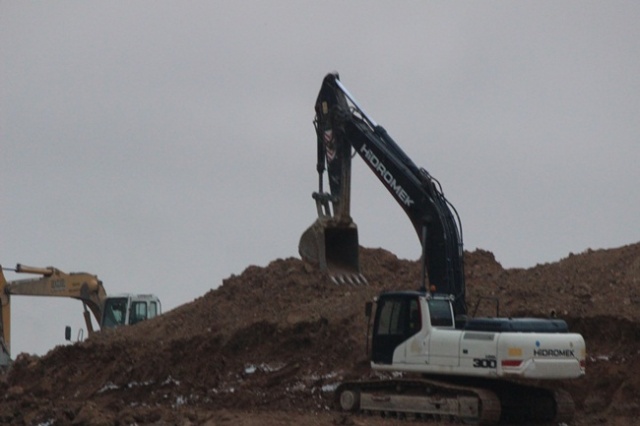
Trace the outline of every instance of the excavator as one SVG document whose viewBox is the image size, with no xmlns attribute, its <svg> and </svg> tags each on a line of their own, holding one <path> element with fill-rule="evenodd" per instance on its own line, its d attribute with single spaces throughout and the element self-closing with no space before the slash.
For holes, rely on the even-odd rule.
<svg viewBox="0 0 640 426">
<path fill-rule="evenodd" d="M 83 314 L 89 336 L 94 332 L 91 314 L 102 329 L 114 328 L 125 325 L 131 325 L 144 320 L 149 319 L 161 314 L 161 303 L 157 296 L 149 294 L 135 294 L 125 293 L 108 296 L 101 280 L 96 276 L 85 272 L 67 273 L 53 267 L 34 267 L 18 264 L 13 268 L 0 268 L 0 366 L 8 366 L 11 361 L 11 295 L 60 297 L 73 298 L 81 301 L 84 308 Z M 16 280 L 7 282 L 2 270 L 8 270 L 18 273 L 33 274 L 41 277 Z M 70 340 L 70 329 L 67 329 L 67 340 Z"/>
<path fill-rule="evenodd" d="M 365 306 L 369 320 L 367 348 L 371 367 L 378 378 L 343 382 L 335 390 L 337 409 L 349 412 L 364 412 L 401 417 L 411 416 L 453 420 L 477 424 L 563 422 L 571 420 L 574 410 L 574 403 L 569 393 L 561 388 L 561 381 L 584 377 L 586 364 L 586 346 L 582 335 L 569 331 L 566 321 L 556 318 L 507 318 L 499 317 L 473 318 L 468 315 L 465 297 L 464 265 L 461 221 L 456 210 L 445 197 L 440 183 L 423 168 L 416 166 L 384 129 L 368 116 L 340 80 L 338 73 L 330 73 L 324 79 L 316 101 L 314 124 L 317 136 L 317 171 L 319 175 L 319 191 L 313 193 L 319 217 L 301 236 L 299 247 L 301 258 L 325 271 L 335 283 L 367 284 L 359 265 L 357 227 L 350 215 L 350 191 L 351 159 L 357 153 L 407 214 L 421 243 L 421 280 L 417 290 L 383 292 Z M 323 190 L 325 170 L 328 178 L 329 192 Z"/>
</svg>

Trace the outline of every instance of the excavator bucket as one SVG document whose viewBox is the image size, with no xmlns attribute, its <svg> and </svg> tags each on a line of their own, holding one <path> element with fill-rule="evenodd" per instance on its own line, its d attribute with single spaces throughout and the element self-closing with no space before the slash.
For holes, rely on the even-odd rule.
<svg viewBox="0 0 640 426">
<path fill-rule="evenodd" d="M 360 272 L 359 261 L 359 249 L 357 227 L 353 222 L 346 224 L 337 224 L 328 218 L 319 218 L 302 234 L 298 249 L 303 260 L 318 266 L 321 271 L 326 272 L 336 284 L 348 283 L 355 284 L 365 284 L 366 280 Z"/>
</svg>

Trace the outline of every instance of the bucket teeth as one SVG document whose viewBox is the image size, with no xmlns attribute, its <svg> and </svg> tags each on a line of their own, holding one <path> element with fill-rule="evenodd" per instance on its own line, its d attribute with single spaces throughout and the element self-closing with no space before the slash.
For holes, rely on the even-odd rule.
<svg viewBox="0 0 640 426">
<path fill-rule="evenodd" d="M 357 273 L 349 274 L 331 274 L 330 272 L 329 276 L 333 283 L 337 285 L 346 285 L 357 286 L 368 285 L 368 282 L 365 277 L 361 274 L 355 274 Z"/>
</svg>

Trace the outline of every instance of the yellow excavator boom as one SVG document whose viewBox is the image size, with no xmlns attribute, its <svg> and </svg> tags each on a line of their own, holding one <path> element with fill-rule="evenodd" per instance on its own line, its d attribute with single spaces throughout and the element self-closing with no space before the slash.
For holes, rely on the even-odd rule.
<svg viewBox="0 0 640 426">
<path fill-rule="evenodd" d="M 39 275 L 41 277 L 17 280 L 8 282 L 0 269 L 0 326 L 0 333 L 2 350 L 10 353 L 11 332 L 10 315 L 10 295 L 21 295 L 75 298 L 82 301 L 84 306 L 90 310 L 99 325 L 101 323 L 104 301 L 107 296 L 102 282 L 94 275 L 85 272 L 67 274 L 54 267 L 40 268 L 17 264 L 13 272 Z M 87 330 L 91 333 L 93 329 L 89 313 L 85 310 L 85 319 Z"/>
</svg>

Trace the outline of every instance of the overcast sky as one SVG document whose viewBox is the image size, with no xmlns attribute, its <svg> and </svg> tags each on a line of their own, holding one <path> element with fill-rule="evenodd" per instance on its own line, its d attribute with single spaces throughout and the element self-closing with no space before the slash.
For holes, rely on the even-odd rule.
<svg viewBox="0 0 640 426">
<path fill-rule="evenodd" d="M 504 267 L 531 267 L 589 249 L 612 248 L 640 241 L 640 168 L 640 4 L 636 1 L 434 2 L 292 1 L 218 2 L 116 1 L 0 2 L 0 264 L 11 267 L 17 263 L 97 274 L 109 292 L 157 293 L 166 311 L 195 299 L 251 265 L 265 266 L 272 260 L 296 256 L 299 237 L 316 216 L 311 193 L 317 189 L 315 134 L 312 124 L 315 98 L 325 74 L 334 70 L 370 116 L 383 126 L 413 160 L 437 178 L 462 218 L 466 250 L 489 249 Z M 353 160 L 352 211 L 363 247 L 383 247 L 402 258 L 417 259 L 421 249 L 407 216 L 359 158 Z M 42 355 L 63 341 L 64 326 L 83 327 L 81 303 L 73 300 L 13 297 L 13 356 L 23 351 Z M 6 271 L 7 279 L 25 278 Z"/>
</svg>

